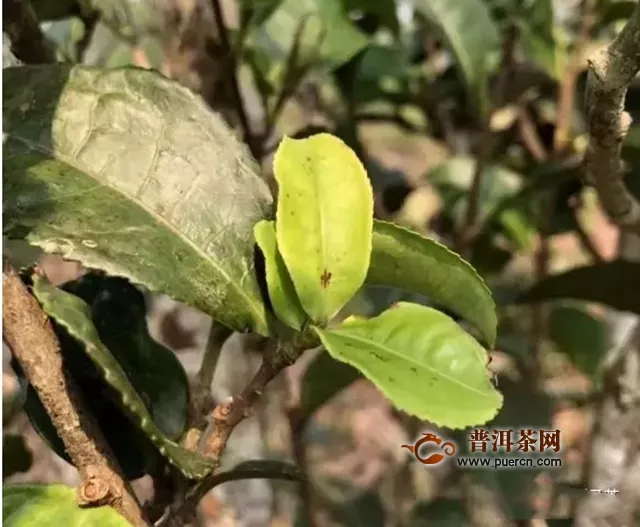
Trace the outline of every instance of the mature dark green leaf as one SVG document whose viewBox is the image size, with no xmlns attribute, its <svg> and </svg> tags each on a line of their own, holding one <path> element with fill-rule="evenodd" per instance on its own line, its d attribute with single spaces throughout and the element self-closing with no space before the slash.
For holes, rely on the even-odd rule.
<svg viewBox="0 0 640 527">
<path fill-rule="evenodd" d="M 562 299 L 570 299 L 581 300 L 604 304 L 619 310 L 640 314 L 640 295 L 636 294 L 640 289 L 640 263 L 620 260 L 576 268 L 563 273 L 553 275 L 537 283 L 518 297 L 517 303 L 534 303 Z"/>
<path fill-rule="evenodd" d="M 401 302 L 374 319 L 347 321 L 336 328 L 323 330 L 314 328 L 328 352 L 336 359 L 354 366 L 376 385 L 398 409 L 447 428 L 458 429 L 487 422 L 496 415 L 502 404 L 502 395 L 493 387 L 487 368 L 488 357 L 486 351 L 453 320 L 439 311 L 420 305 Z"/>
<path fill-rule="evenodd" d="M 426 296 L 434 302 L 454 312 L 474 324 L 491 347 L 495 343 L 497 324 L 497 317 L 493 300 L 489 289 L 470 264 L 444 246 L 419 234 L 390 223 L 374 220 L 372 255 L 366 283 L 395 287 Z"/>
<path fill-rule="evenodd" d="M 307 420 L 317 410 L 339 392 L 361 377 L 359 371 L 346 363 L 336 360 L 326 351 L 322 351 L 311 363 L 306 370 L 303 379 L 300 406 L 302 419 Z"/>
<path fill-rule="evenodd" d="M 33 0 L 30 2 L 33 7 L 37 18 L 40 22 L 65 18 L 79 14 L 81 12 L 79 4 L 83 3 L 76 0 L 58 0 L 54 2 L 47 0 Z"/>
<path fill-rule="evenodd" d="M 211 113 L 203 101 L 185 88 L 152 71 L 130 68 L 107 71 L 79 66 L 49 65 L 6 69 L 4 76 L 4 119 L 3 200 L 4 236 L 26 239 L 32 244 L 118 276 L 123 276 L 154 291 L 160 291 L 196 307 L 236 330 L 252 329 L 267 335 L 266 313 L 253 271 L 253 224 L 271 213 L 272 199 L 265 183 L 258 177 L 258 167 L 219 116 Z"/>
<path fill-rule="evenodd" d="M 432 527 L 449 527 L 453 525 L 457 527 L 469 527 L 469 522 L 465 510 L 464 505 L 460 499 L 440 498 L 427 503 L 417 503 L 413 511 L 409 527 L 422 527 L 425 525 Z"/>
<path fill-rule="evenodd" d="M 274 174 L 279 188 L 276 226 L 277 244 L 303 308 L 312 320 L 319 324 L 326 324 L 354 295 L 364 282 L 370 262 L 373 213 L 373 192 L 364 167 L 354 152 L 337 137 L 325 133 L 298 140 L 285 137 L 280 144 L 274 158 Z"/>
<path fill-rule="evenodd" d="M 606 0 L 598 3 L 600 11 L 600 18 L 599 23 L 603 26 L 622 20 L 626 21 L 630 18 L 637 3 L 631 0 L 628 1 L 624 0 Z"/>
<path fill-rule="evenodd" d="M 480 114 L 485 114 L 489 109 L 487 85 L 489 75 L 498 57 L 500 49 L 500 37 L 498 28 L 492 19 L 486 3 L 482 0 L 466 0 L 462 1 L 442 0 L 418 0 L 415 4 L 416 9 L 430 24 L 436 28 L 454 56 L 470 97 Z"/>
<path fill-rule="evenodd" d="M 2 456 L 3 460 L 2 466 L 3 478 L 4 479 L 16 473 L 25 472 L 30 468 L 33 461 L 33 455 L 30 449 L 28 448 L 22 435 L 6 434 L 3 438 Z"/>
<path fill-rule="evenodd" d="M 399 30 L 399 22 L 397 16 L 397 5 L 395 0 L 377 0 L 373 2 L 369 0 L 341 0 L 347 12 L 353 12 L 365 14 L 369 14 L 375 16 L 379 24 L 390 29 L 396 34 Z"/>
<path fill-rule="evenodd" d="M 33 291 L 47 313 L 76 340 L 82 343 L 85 352 L 97 369 L 100 376 L 117 395 L 119 405 L 127 411 L 131 418 L 165 457 L 189 478 L 203 478 L 212 468 L 211 461 L 193 452 L 184 449 L 174 442 L 184 427 L 184 406 L 186 401 L 184 372 L 177 361 L 162 355 L 163 347 L 149 347 L 149 342 L 136 348 L 131 346 L 131 328 L 127 326 L 127 321 L 118 317 L 119 313 L 100 309 L 100 301 L 107 303 L 109 298 L 97 298 L 90 307 L 82 299 L 53 286 L 37 274 L 34 278 Z M 119 319 L 123 327 L 123 334 L 108 334 Z M 92 318 L 92 310 L 94 316 L 105 321 L 101 323 L 102 335 L 97 329 Z M 146 407 L 145 398 L 150 400 L 151 411 Z M 145 391 L 139 391 L 135 385 L 143 387 Z M 111 351 L 102 338 L 112 346 Z M 126 313 L 123 306 L 119 314 Z M 92 283 L 86 286 L 92 288 Z"/>
<path fill-rule="evenodd" d="M 582 308 L 565 306 L 556 306 L 551 312 L 549 322 L 549 335 L 559 350 L 567 354 L 579 369 L 592 378 L 596 377 L 602 358 L 608 347 L 608 329 L 605 321 L 591 314 Z"/>
<path fill-rule="evenodd" d="M 105 506 L 85 508 L 78 506 L 74 489 L 63 485 L 21 484 L 19 485 L 4 485 L 2 503 L 4 527 L 50 527 L 71 526 L 94 527 L 130 527 L 129 523 L 110 506 Z"/>
<path fill-rule="evenodd" d="M 305 57 L 316 56 L 320 64 L 329 68 L 335 68 L 346 62 L 365 47 L 368 42 L 368 37 L 350 21 L 345 12 L 341 0 L 284 0 L 267 20 L 258 35 L 258 42 L 281 60 L 285 60 L 293 49 L 295 36 L 301 20 L 306 19 L 300 46 L 300 56 Z"/>
</svg>

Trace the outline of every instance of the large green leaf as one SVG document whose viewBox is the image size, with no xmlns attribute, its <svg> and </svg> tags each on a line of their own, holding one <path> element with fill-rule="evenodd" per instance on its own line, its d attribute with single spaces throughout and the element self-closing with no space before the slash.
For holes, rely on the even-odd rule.
<svg viewBox="0 0 640 527">
<path fill-rule="evenodd" d="M 474 106 L 483 114 L 490 109 L 487 97 L 487 85 L 489 73 L 499 54 L 500 48 L 500 38 L 499 31 L 484 0 L 418 0 L 414 3 L 416 9 L 430 24 L 436 28 L 454 56 Z"/>
<path fill-rule="evenodd" d="M 369 284 L 392 286 L 429 297 L 434 302 L 454 312 L 475 325 L 490 346 L 494 346 L 497 329 L 497 315 L 491 293 L 482 279 L 471 266 L 459 256 L 442 245 L 419 234 L 391 223 L 375 221 L 373 231 L 373 244 L 370 267 L 366 281 Z"/>
<path fill-rule="evenodd" d="M 520 295 L 518 299 L 518 303 L 532 303 L 563 299 L 570 299 L 581 300 L 604 304 L 619 310 L 640 314 L 640 297 L 637 293 L 640 289 L 640 263 L 618 260 L 573 269 L 566 272 L 553 275 L 535 284 L 529 289 Z"/>
<path fill-rule="evenodd" d="M 262 220 L 254 226 L 254 235 L 257 243 L 265 258 L 266 278 L 270 301 L 278 318 L 294 329 L 300 330 L 308 318 L 301 305 L 285 264 L 277 247 L 275 224 L 273 221 Z"/>
<path fill-rule="evenodd" d="M 339 392 L 360 377 L 359 371 L 347 364 L 334 359 L 331 355 L 323 350 L 311 363 L 306 370 L 303 379 L 300 406 L 302 419 L 306 420 L 317 410 Z"/>
<path fill-rule="evenodd" d="M 335 329 L 325 330 L 315 328 L 324 346 L 334 358 L 357 368 L 381 390 L 397 408 L 438 425 L 454 429 L 485 423 L 494 417 L 502 405 L 502 396 L 493 386 L 487 369 L 488 355 L 478 343 L 449 317 L 436 310 L 416 304 L 400 302 L 376 318 L 363 321 L 348 321 Z"/>
<path fill-rule="evenodd" d="M 219 117 L 209 111 L 204 102 L 185 88 L 151 71 L 132 68 L 108 70 L 60 64 L 6 69 L 3 76 L 4 100 L 3 216 L 5 237 L 25 239 L 49 252 L 59 252 L 90 267 L 103 269 L 112 275 L 124 276 L 154 291 L 160 291 L 203 311 L 236 330 L 251 328 L 265 335 L 268 331 L 265 310 L 253 269 L 253 224 L 271 213 L 272 199 L 265 183 L 259 178 L 257 165 Z"/>
<path fill-rule="evenodd" d="M 145 394 L 147 398 L 173 397 L 176 392 L 172 390 L 168 377 L 165 393 L 161 391 L 162 386 L 153 382 L 162 382 L 152 374 L 160 365 L 150 365 L 152 361 L 162 360 L 158 350 L 139 351 L 139 356 L 116 356 L 107 348 L 93 322 L 91 308 L 80 298 L 55 287 L 37 274 L 34 278 L 33 291 L 46 313 L 65 329 L 69 335 L 82 344 L 86 353 L 98 370 L 103 379 L 118 395 L 120 404 L 163 455 L 188 478 L 202 478 L 209 472 L 212 466 L 211 461 L 194 452 L 188 451 L 172 441 L 158 425 L 161 423 L 165 426 L 176 418 L 181 419 L 180 415 L 168 415 L 155 411 L 151 414 L 143 398 L 131 382 L 140 383 L 140 377 L 145 374 L 140 370 L 146 364 L 150 371 L 147 375 L 146 387 L 152 387 Z M 166 408 L 166 399 L 164 404 L 156 407 Z M 132 376 L 132 369 L 139 375 Z M 123 338 L 114 341 L 122 343 Z M 155 381 L 149 383 L 149 376 Z M 170 409 L 172 401 L 168 401 Z M 124 367 L 118 359 L 124 363 Z"/>
<path fill-rule="evenodd" d="M 4 485 L 2 493 L 3 527 L 57 527 L 64 526 L 73 527 L 77 526 L 88 527 L 130 527 L 129 523 L 110 506 L 106 506 L 83 508 L 78 505 L 74 489 L 60 484 L 49 485 L 39 484 L 22 484 L 18 485 Z"/>
<path fill-rule="evenodd" d="M 315 322 L 323 324 L 333 317 L 353 296 L 364 282 L 370 262 L 373 213 L 373 194 L 365 169 L 353 151 L 338 138 L 322 132 L 309 138 L 297 140 L 285 137 L 280 144 L 274 158 L 274 173 L 279 187 L 276 228 L 278 246 L 304 309 Z"/>
</svg>

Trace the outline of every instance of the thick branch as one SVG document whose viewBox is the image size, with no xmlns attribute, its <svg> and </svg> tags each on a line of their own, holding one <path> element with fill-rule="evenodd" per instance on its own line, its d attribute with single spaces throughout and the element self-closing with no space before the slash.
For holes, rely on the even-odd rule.
<svg viewBox="0 0 640 527">
<path fill-rule="evenodd" d="M 33 9 L 28 0 L 3 0 L 3 30 L 9 37 L 11 44 L 11 50 L 18 59 L 27 64 L 42 64 L 55 62 L 55 56 L 41 31 Z"/>
<path fill-rule="evenodd" d="M 95 420 L 86 409 L 76 384 L 65 372 L 58 342 L 47 317 L 36 300 L 29 292 L 11 265 L 5 261 L 3 271 L 3 334 L 14 356 L 43 404 L 63 443 L 67 452 L 81 475 L 82 482 L 78 490 L 78 502 L 83 505 L 98 505 L 109 504 L 136 527 L 147 525 L 141 509 L 129 484 L 124 478 L 115 458 Z"/>
<path fill-rule="evenodd" d="M 622 31 L 609 46 L 593 55 L 589 61 L 589 71 L 587 85 L 586 106 L 589 141 L 585 159 L 586 180 L 595 186 L 604 208 L 614 222 L 622 228 L 628 228 L 640 233 L 640 205 L 625 186 L 622 175 L 620 155 L 622 143 L 631 123 L 631 117 L 623 110 L 627 88 L 640 69 L 640 4 L 637 4 L 634 12 Z"/>
</svg>

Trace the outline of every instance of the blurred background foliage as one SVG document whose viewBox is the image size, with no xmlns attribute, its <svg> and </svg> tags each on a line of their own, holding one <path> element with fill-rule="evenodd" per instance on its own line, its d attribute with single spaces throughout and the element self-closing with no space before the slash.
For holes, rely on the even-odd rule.
<svg viewBox="0 0 640 527">
<path fill-rule="evenodd" d="M 339 368 L 325 355 L 307 357 L 271 387 L 256 416 L 234 434 L 234 456 L 250 458 L 249 452 L 301 461 L 311 476 L 310 514 L 303 512 L 290 485 L 266 482 L 227 484 L 201 503 L 199 525 L 343 525 L 347 526 L 512 525 L 536 517 L 569 521 L 585 491 L 597 396 L 604 389 L 600 372 L 605 353 L 617 340 L 614 309 L 640 314 L 638 256 L 621 254 L 618 231 L 602 214 L 593 191 L 582 182 L 580 161 L 586 145 L 583 100 L 588 55 L 617 35 L 636 2 L 611 0 L 252 0 L 32 0 L 39 22 L 58 59 L 99 67 L 132 66 L 155 69 L 198 92 L 237 129 L 263 167 L 264 175 L 275 191 L 271 170 L 272 153 L 283 133 L 301 138 L 324 129 L 339 136 L 356 151 L 367 167 L 376 196 L 376 217 L 401 223 L 444 242 L 470 260 L 492 288 L 500 313 L 499 339 L 491 360 L 506 404 L 491 426 L 560 428 L 564 463 L 561 469 L 462 472 L 449 465 L 430 471 L 399 447 L 431 426 L 394 411 L 376 390 L 346 366 Z M 21 413 L 23 397 L 5 354 L 3 393 L 5 481 L 75 481 L 74 469 L 48 452 Z M 153 336 L 175 352 L 190 373 L 196 369 L 210 322 L 204 315 L 156 296 L 147 315 Z M 217 400 L 237 392 L 256 365 L 251 342 L 241 339 L 226 345 L 228 358 L 213 383 Z M 343 314 L 374 315 L 401 298 L 426 304 L 429 300 L 381 288 L 364 288 Z M 622 150 L 627 173 L 640 171 L 640 125 L 633 125 Z M 61 284 L 83 272 L 77 265 L 47 256 L 42 262 L 51 279 Z M 299 396 L 309 418 L 304 427 L 290 430 L 286 409 L 291 396 Z M 633 117 L 640 112 L 640 86 L 633 82 L 626 102 Z M 305 391 L 305 380 L 320 379 L 323 390 Z M 638 183 L 628 179 L 633 192 L 640 197 Z M 149 492 L 141 479 L 136 490 Z M 23 248 L 7 248 L 18 257 Z"/>
</svg>

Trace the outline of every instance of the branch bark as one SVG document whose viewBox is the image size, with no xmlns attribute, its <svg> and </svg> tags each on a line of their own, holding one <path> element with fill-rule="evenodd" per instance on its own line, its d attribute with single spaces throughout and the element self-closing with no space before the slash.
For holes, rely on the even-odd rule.
<svg viewBox="0 0 640 527">
<path fill-rule="evenodd" d="M 634 525 L 634 515 L 640 508 L 640 327 L 634 315 L 629 322 L 621 320 L 631 326 L 630 337 L 608 352 L 603 365 L 604 390 L 601 394 L 591 446 L 588 471 L 588 485 L 590 489 L 599 489 L 602 493 L 590 492 L 578 505 L 575 517 L 576 527 L 613 527 Z M 609 489 L 617 494 L 605 493 Z"/>
<path fill-rule="evenodd" d="M 250 415 L 252 407 L 260 397 L 266 388 L 267 384 L 279 374 L 283 369 L 292 364 L 294 359 L 290 354 L 286 353 L 281 349 L 275 350 L 266 350 L 260 367 L 250 383 L 245 388 L 242 393 L 229 402 L 217 406 L 210 417 L 212 433 L 203 435 L 200 446 L 200 451 L 205 455 L 219 460 L 225 447 L 227 441 L 235 427 L 246 417 Z"/>
<path fill-rule="evenodd" d="M 578 504 L 575 520 L 578 527 L 592 527 L 626 525 L 634 525 L 634 513 L 640 508 L 640 326 L 636 326 L 629 341 L 608 351 L 603 366 L 604 388 L 597 412 L 596 428 L 593 433 L 588 480 L 591 489 L 614 489 L 619 493 L 612 495 L 591 493 Z M 625 97 L 629 85 L 640 69 L 640 4 L 637 4 L 631 17 L 623 29 L 610 45 L 596 53 L 589 61 L 586 100 L 586 107 L 589 142 L 584 161 L 586 181 L 595 187 L 602 205 L 612 220 L 625 231 L 620 238 L 630 237 L 637 241 L 640 231 L 640 205 L 625 185 L 621 166 L 621 146 L 631 123 L 631 117 L 624 109 Z"/>
<path fill-rule="evenodd" d="M 640 4 L 637 4 L 631 17 L 623 29 L 610 45 L 594 54 L 590 59 L 586 95 L 586 107 L 589 141 L 584 161 L 586 181 L 595 187 L 602 205 L 612 220 L 620 227 L 640 234 L 640 204 L 629 191 L 623 180 L 620 155 L 622 143 L 627 134 L 631 121 L 630 115 L 624 111 L 625 96 L 629 85 L 640 69 Z"/>
<path fill-rule="evenodd" d="M 12 352 L 44 406 L 62 441 L 68 454 L 81 475 L 82 481 L 77 491 L 78 502 L 82 505 L 110 505 L 132 524 L 137 527 L 148 525 L 133 491 L 121 470 L 95 419 L 87 410 L 75 383 L 65 371 L 58 341 L 47 317 L 34 297 L 30 294 L 13 267 L 5 259 L 3 267 L 3 334 Z"/>
</svg>

